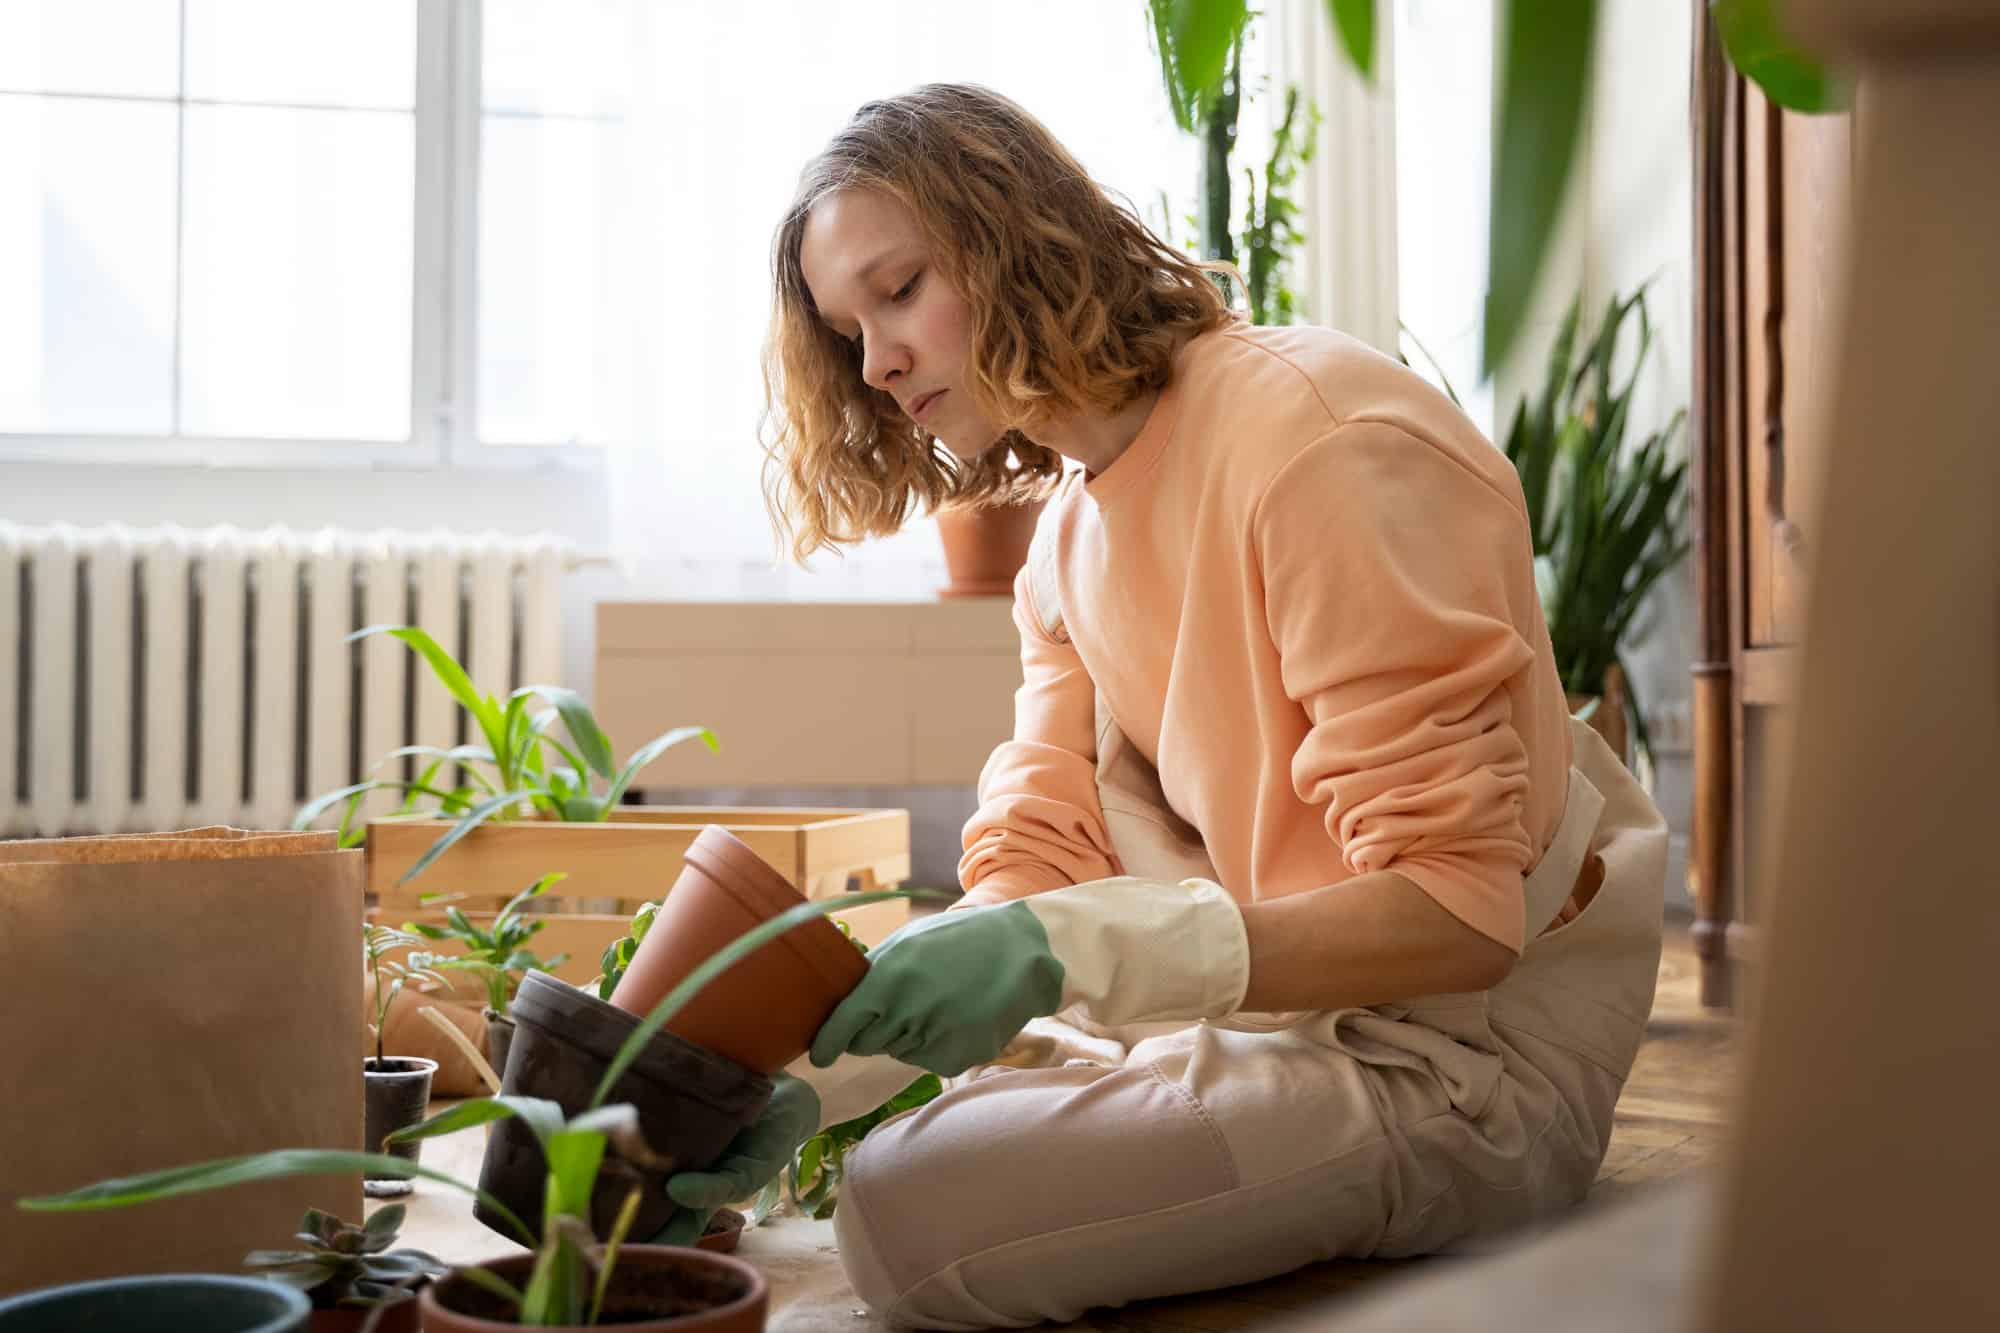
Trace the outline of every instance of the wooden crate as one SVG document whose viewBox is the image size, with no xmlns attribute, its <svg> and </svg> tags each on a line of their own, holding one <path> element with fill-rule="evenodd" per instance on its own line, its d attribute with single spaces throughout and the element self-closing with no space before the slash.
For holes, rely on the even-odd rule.
<svg viewBox="0 0 2000 1333">
<path fill-rule="evenodd" d="M 433 893 L 459 894 L 454 902 L 475 924 L 485 924 L 506 900 L 549 872 L 564 871 L 568 877 L 535 901 L 537 914 L 548 923 L 530 946 L 539 955 L 572 954 L 554 975 L 581 985 L 594 975 L 604 945 L 624 934 L 640 905 L 663 896 L 680 874 L 684 852 L 705 826 L 716 823 L 728 829 L 809 898 L 823 898 L 847 892 L 853 880 L 860 889 L 898 887 L 910 876 L 909 814 L 903 809 L 624 806 L 602 824 L 567 823 L 539 818 L 483 826 L 464 837 L 421 875 L 400 886 L 396 881 L 452 823 L 432 815 L 379 818 L 368 822 L 368 886 L 374 905 L 369 918 L 400 927 L 405 921 L 442 922 L 442 909 L 425 907 L 420 898 Z M 908 919 L 908 903 L 897 901 L 838 913 L 862 940 L 873 945 Z"/>
</svg>

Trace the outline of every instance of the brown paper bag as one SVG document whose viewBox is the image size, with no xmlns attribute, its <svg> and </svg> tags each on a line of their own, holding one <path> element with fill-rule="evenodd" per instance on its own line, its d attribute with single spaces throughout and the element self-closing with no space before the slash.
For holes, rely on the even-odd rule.
<svg viewBox="0 0 2000 1333">
<path fill-rule="evenodd" d="M 336 850 L 332 834 L 256 834 L 227 828 L 182 833 L 0 843 L 0 1269 L 0 1294 L 102 1276 L 172 1271 L 236 1272 L 252 1248 L 284 1248 L 308 1205 L 360 1219 L 361 1183 L 352 1175 L 269 1182 L 114 1210 L 70 1214 L 22 1213 L 14 1200 L 165 1167 L 283 1147 L 359 1149 L 362 1138 L 362 1083 L 352 1035 L 363 1020 L 355 978 L 365 878 L 363 852 Z"/>
</svg>

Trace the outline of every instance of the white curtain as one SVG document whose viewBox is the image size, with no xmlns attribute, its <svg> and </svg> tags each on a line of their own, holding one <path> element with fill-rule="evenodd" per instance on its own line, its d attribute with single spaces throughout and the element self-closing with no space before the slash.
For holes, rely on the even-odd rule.
<svg viewBox="0 0 2000 1333">
<path fill-rule="evenodd" d="M 611 313 L 620 332 L 602 369 L 607 388 L 630 406 L 609 457 L 612 543 L 640 594 L 652 596 L 847 600 L 930 596 L 943 581 L 941 551 L 929 520 L 801 571 L 777 560 L 758 482 L 763 458 L 756 436 L 763 398 L 759 357 L 768 314 L 770 238 L 804 164 L 864 101 L 933 81 L 974 81 L 1004 92 L 1042 119 L 1097 178 L 1125 194 L 1149 221 L 1161 215 L 1161 191 L 1176 220 L 1191 208 L 1197 166 L 1193 142 L 1175 131 L 1164 99 L 1143 0 L 1014 0 L 1005 6 L 912 0 L 737 0 L 724 4 L 665 4 L 628 0 L 622 65 L 606 75 L 624 82 L 629 109 L 607 270 L 616 289 Z"/>
</svg>

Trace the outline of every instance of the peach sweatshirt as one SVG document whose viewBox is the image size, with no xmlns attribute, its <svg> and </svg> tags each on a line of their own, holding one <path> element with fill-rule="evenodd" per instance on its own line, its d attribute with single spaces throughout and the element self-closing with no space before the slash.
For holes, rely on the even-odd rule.
<svg viewBox="0 0 2000 1333">
<path fill-rule="evenodd" d="M 1565 801 L 1571 756 L 1566 707 L 1533 580 L 1526 510 L 1512 465 L 1447 399 L 1408 369 L 1347 336 L 1315 327 L 1263 328 L 1236 323 L 1189 341 L 1137 439 L 1100 476 L 1072 475 L 1041 518 L 1041 540 L 1052 540 L 1067 643 L 1051 638 L 1032 609 L 1024 570 L 1014 592 L 1025 666 L 1013 737 L 985 766 L 959 872 L 964 887 L 1010 898 L 1121 873 L 1106 834 L 1094 780 L 1094 692 L 1101 691 L 1121 730 L 1158 768 L 1170 805 L 1201 832 L 1223 887 L 1241 903 L 1298 893 L 1372 871 L 1394 868 L 1470 927 L 1518 952 L 1524 945 L 1523 877 L 1553 836 Z"/>
</svg>

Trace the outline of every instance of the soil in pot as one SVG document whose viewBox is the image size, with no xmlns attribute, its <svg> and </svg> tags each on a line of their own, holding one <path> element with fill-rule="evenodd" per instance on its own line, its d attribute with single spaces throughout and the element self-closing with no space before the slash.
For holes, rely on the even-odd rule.
<svg viewBox="0 0 2000 1333">
<path fill-rule="evenodd" d="M 346 1306 L 327 1309 L 313 1309 L 307 1333 L 360 1333 L 372 1312 L 371 1308 Z M 414 1292 L 411 1297 L 385 1312 L 375 1326 L 374 1333 L 418 1333 L 421 1327 L 418 1301 Z"/>
<path fill-rule="evenodd" d="M 383 1139 L 392 1132 L 421 1122 L 425 1117 L 437 1062 L 419 1057 L 392 1057 L 364 1060 L 365 1112 L 363 1150 L 387 1154 L 413 1162 L 419 1159 L 421 1141 L 383 1145 Z M 364 1174 L 364 1192 L 373 1198 L 409 1193 L 413 1184 L 409 1180 Z"/>
<path fill-rule="evenodd" d="M 669 1021 L 666 1030 L 761 1073 L 775 1073 L 804 1053 L 833 1008 L 866 975 L 867 960 L 828 919 L 818 917 L 788 931 L 714 978 Z M 610 1000 L 620 1008 L 643 1017 L 678 983 L 711 955 L 748 930 L 805 901 L 782 876 L 739 839 L 718 825 L 706 826 L 686 852 L 682 870 Z"/>
<path fill-rule="evenodd" d="M 197 1328 L 209 1333 L 304 1333 L 311 1305 L 303 1293 L 262 1278 L 215 1275 L 159 1275 L 116 1278 L 70 1284 L 0 1300 L 0 1333 L 60 1333 L 81 1329 L 114 1329 L 121 1333 L 180 1333 Z"/>
<path fill-rule="evenodd" d="M 620 1248 L 599 1323 L 649 1332 L 671 1328 L 677 1333 L 755 1333 L 763 1327 L 768 1305 L 768 1286 L 759 1271 L 741 1260 L 682 1248 L 635 1245 Z M 511 1303 L 455 1273 L 425 1289 L 422 1300 L 425 1333 L 484 1333 L 517 1328 Z M 526 1287 L 534 1256 L 523 1255 L 480 1265 L 519 1288 Z"/>
<path fill-rule="evenodd" d="M 662 1030 L 614 1085 L 609 1100 L 635 1106 L 647 1144 L 682 1170 L 697 1170 L 715 1162 L 737 1132 L 761 1113 L 773 1090 L 769 1077 Z M 551 1099 L 571 1117 L 585 1110 L 621 1045 L 641 1019 L 544 973 L 530 972 L 511 1006 L 516 1028 L 502 1092 Z M 547 1166 L 534 1134 L 516 1118 L 491 1123 L 479 1185 L 532 1226 L 541 1220 Z M 647 1169 L 607 1154 L 592 1201 L 592 1226 L 598 1235 L 607 1234 L 633 1184 L 640 1185 L 642 1202 L 630 1234 L 641 1241 L 658 1233 L 675 1211 L 663 1188 L 669 1171 Z M 475 1206 L 474 1215 L 493 1230 L 518 1239 L 484 1204 Z"/>
</svg>

